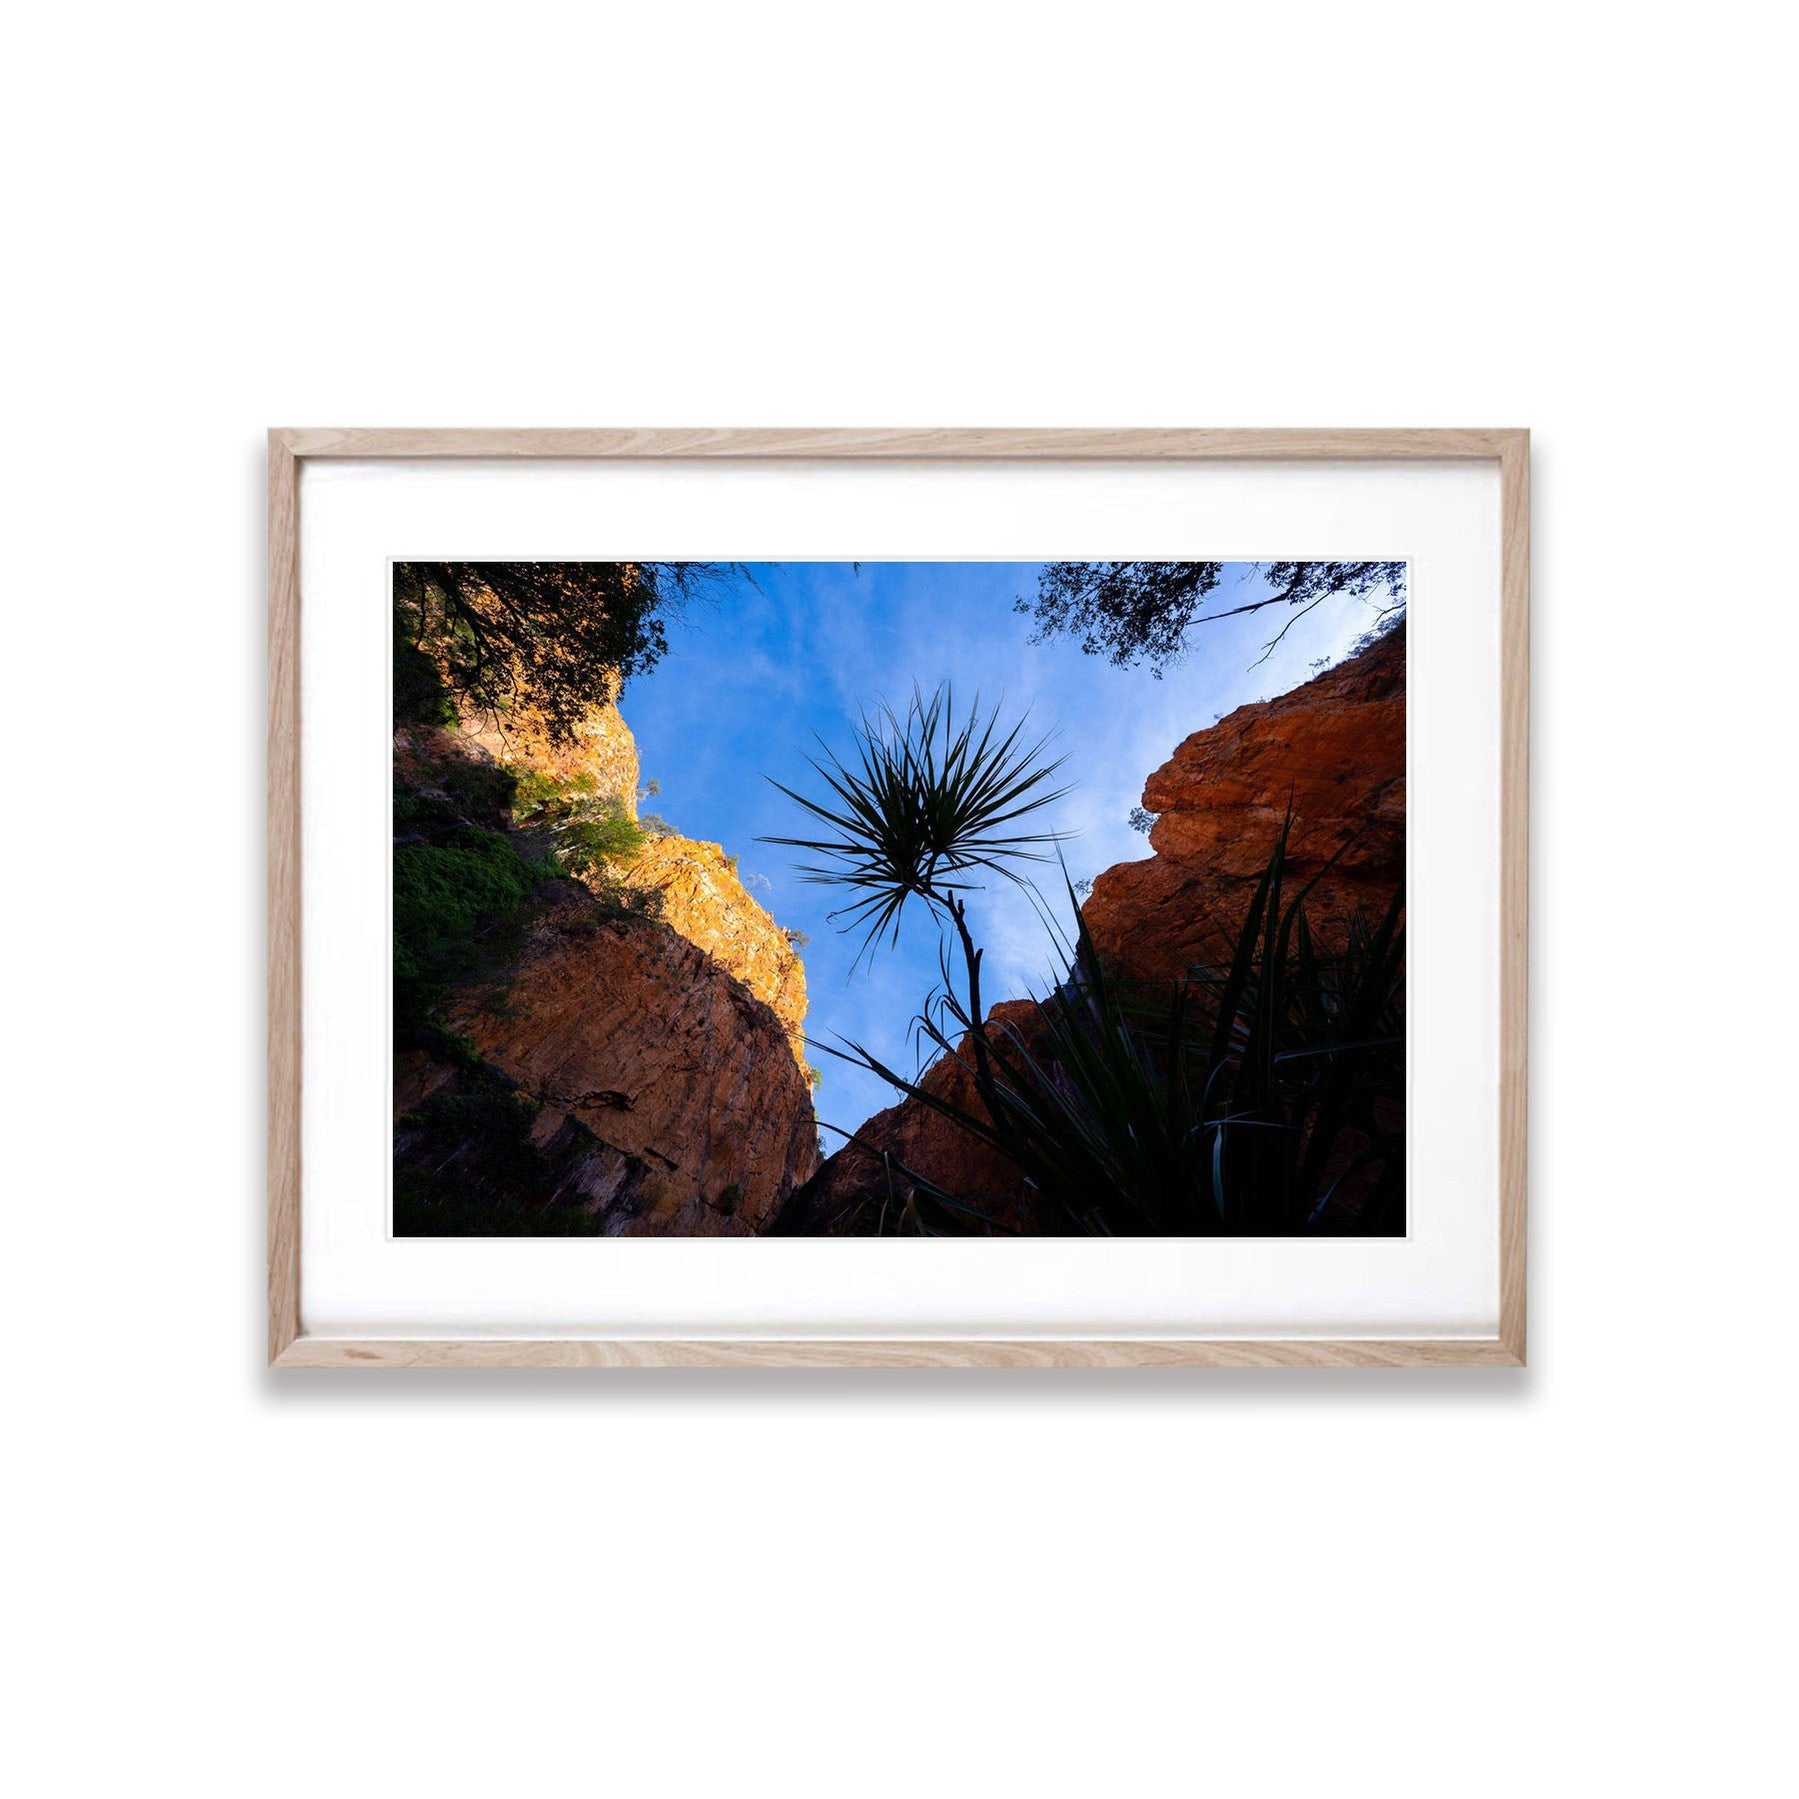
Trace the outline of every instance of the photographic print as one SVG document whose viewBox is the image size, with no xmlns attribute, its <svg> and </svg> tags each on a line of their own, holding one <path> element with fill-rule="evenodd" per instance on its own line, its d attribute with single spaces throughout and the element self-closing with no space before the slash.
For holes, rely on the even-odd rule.
<svg viewBox="0 0 1799 1799">
<path fill-rule="evenodd" d="M 1401 1236 L 1405 1234 L 1406 567 L 1402 562 L 868 563 L 400 563 L 393 565 L 393 1190 L 395 1236 Z"/>
</svg>

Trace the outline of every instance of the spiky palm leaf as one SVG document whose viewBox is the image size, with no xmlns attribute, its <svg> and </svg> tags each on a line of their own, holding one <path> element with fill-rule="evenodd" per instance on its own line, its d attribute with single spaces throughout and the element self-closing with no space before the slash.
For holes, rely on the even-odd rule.
<svg viewBox="0 0 1799 1799">
<path fill-rule="evenodd" d="M 1021 822 L 1063 797 L 1070 789 L 1049 785 L 1065 758 L 1043 759 L 1050 739 L 1025 740 L 1026 716 L 1002 733 L 997 708 L 982 718 L 978 699 L 958 723 L 950 686 L 944 683 L 927 699 L 916 689 L 904 716 L 885 704 L 861 718 L 852 756 L 846 760 L 828 750 L 811 764 L 835 796 L 829 801 L 810 799 L 777 781 L 770 783 L 835 834 L 819 838 L 767 837 L 758 840 L 804 851 L 822 859 L 799 867 L 808 882 L 846 886 L 857 897 L 830 916 L 844 929 L 864 932 L 863 954 L 886 933 L 896 942 L 903 909 L 909 897 L 940 908 L 979 883 L 962 878 L 977 867 L 1028 885 L 1013 864 L 1046 861 L 1060 834 L 1020 829 Z"/>
</svg>

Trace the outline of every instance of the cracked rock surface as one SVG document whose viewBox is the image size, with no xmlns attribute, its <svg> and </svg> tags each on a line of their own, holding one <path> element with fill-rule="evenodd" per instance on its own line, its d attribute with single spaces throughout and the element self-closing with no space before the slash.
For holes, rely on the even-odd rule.
<svg viewBox="0 0 1799 1799">
<path fill-rule="evenodd" d="M 547 1144 L 571 1118 L 594 1137 L 599 1164 L 590 1208 L 606 1234 L 752 1233 L 762 1229 L 788 1194 L 811 1174 L 819 1159 L 809 1083 L 792 1050 L 784 1021 L 716 959 L 666 924 L 634 917 L 595 918 L 596 904 L 572 885 L 535 922 L 517 957 L 500 975 L 453 993 L 444 1007 L 445 1022 L 513 1083 L 538 1116 L 533 1139 Z"/>
</svg>

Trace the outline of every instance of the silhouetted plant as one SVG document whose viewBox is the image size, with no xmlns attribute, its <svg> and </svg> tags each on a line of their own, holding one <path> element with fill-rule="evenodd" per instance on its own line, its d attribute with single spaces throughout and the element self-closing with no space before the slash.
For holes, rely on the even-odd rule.
<svg viewBox="0 0 1799 1799">
<path fill-rule="evenodd" d="M 865 935 L 859 958 L 896 931 L 905 902 L 916 895 L 961 944 L 964 971 L 959 992 L 947 949 L 940 950 L 941 987 L 915 1021 L 925 1043 L 966 1068 L 979 1103 L 973 1107 L 898 1071 L 853 1040 L 820 1049 L 865 1068 L 997 1151 L 1019 1171 L 1028 1190 L 1074 1230 L 1108 1234 L 1286 1234 L 1403 1228 L 1403 931 L 1400 893 L 1376 927 L 1357 920 L 1341 953 L 1321 952 L 1304 913 L 1305 890 L 1285 896 L 1288 825 L 1283 825 L 1226 963 L 1159 987 L 1117 981 L 1105 967 L 1069 887 L 1076 923 L 1062 979 L 1025 1025 L 992 1025 L 981 1006 L 981 956 L 967 925 L 966 896 L 979 872 L 1030 884 L 1012 863 L 1045 859 L 1055 833 L 1018 831 L 1018 821 L 1060 795 L 1046 786 L 1058 766 L 974 714 L 957 728 L 944 690 L 900 717 L 886 710 L 862 723 L 853 766 L 833 757 L 815 766 L 835 798 L 821 802 L 781 789 L 837 835 L 819 839 L 772 839 L 822 855 L 805 878 L 847 886 L 856 897 L 832 916 Z M 946 1232 L 995 1226 L 980 1202 L 904 1168 L 905 1200 L 892 1208 L 894 1228 Z"/>
<path fill-rule="evenodd" d="M 917 898 L 938 924 L 952 927 L 962 949 L 971 1012 L 981 1020 L 981 955 L 968 928 L 965 895 L 975 884 L 964 877 L 979 869 L 1030 888 L 1015 864 L 1045 861 L 1059 838 L 1056 832 L 1022 830 L 1020 825 L 1069 791 L 1048 786 L 1064 759 L 1043 760 L 1049 739 L 1023 740 L 1024 718 L 1002 734 L 996 709 L 983 718 L 977 701 L 959 722 L 947 683 L 926 699 L 916 690 L 904 715 L 885 705 L 860 719 L 853 766 L 830 753 L 811 764 L 835 796 L 831 802 L 810 800 L 777 782 L 771 783 L 836 834 L 818 839 L 773 837 L 760 840 L 805 850 L 824 859 L 801 867 L 802 880 L 846 887 L 855 897 L 830 917 L 864 936 L 858 964 L 884 935 L 896 941 L 907 900 Z M 973 1031 L 980 1081 L 990 1079 L 984 1022 Z"/>
<path fill-rule="evenodd" d="M 1354 920 L 1343 952 L 1322 953 L 1307 923 L 1302 895 L 1283 903 L 1284 830 L 1250 904 L 1230 962 L 1157 988 L 1110 976 L 1077 911 L 1077 940 L 1062 981 L 1026 1021 L 989 1032 L 991 1072 L 978 1112 L 893 1069 L 858 1044 L 838 1051 L 997 1150 L 1020 1171 L 1029 1190 L 1078 1230 L 1102 1234 L 1283 1235 L 1403 1231 L 1403 931 L 1399 893 L 1377 926 Z M 947 987 L 940 1008 L 919 1019 L 929 1044 L 974 1072 L 969 1008 Z M 942 1229 L 963 1229 L 973 1202 L 907 1170 L 921 1213 Z"/>
</svg>

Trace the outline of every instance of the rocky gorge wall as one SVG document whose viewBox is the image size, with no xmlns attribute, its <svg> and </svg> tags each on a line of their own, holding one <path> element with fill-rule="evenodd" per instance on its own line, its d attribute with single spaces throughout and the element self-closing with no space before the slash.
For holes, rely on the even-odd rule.
<svg viewBox="0 0 1799 1799">
<path fill-rule="evenodd" d="M 457 1051 L 408 1048 L 397 1057 L 395 1087 L 397 1191 L 452 1195 L 458 1230 L 504 1215 L 510 1228 L 617 1234 L 749 1234 L 765 1229 L 788 1194 L 815 1170 L 819 1153 L 802 1037 L 807 1002 L 803 966 L 788 936 L 745 889 L 723 848 L 664 831 L 649 837 L 630 860 L 543 885 L 519 940 L 441 996 L 436 1010 Z M 560 782 L 585 779 L 588 792 L 638 817 L 637 749 L 615 703 L 592 713 L 572 745 L 552 742 L 528 714 L 500 720 L 466 717 L 446 732 L 401 734 L 395 760 L 419 792 L 440 799 L 457 789 L 459 768 L 530 770 Z M 427 1198 L 410 1213 L 429 1229 L 434 1212 Z"/>
<path fill-rule="evenodd" d="M 535 1112 L 530 1134 L 543 1150 L 573 1121 L 593 1139 L 571 1186 L 607 1234 L 758 1232 L 819 1161 L 810 1085 L 793 1052 L 786 1025 L 770 1006 L 696 944 L 665 923 L 597 915 L 590 899 L 573 891 L 559 895 L 535 922 L 519 956 L 496 979 L 469 984 L 449 997 L 444 1021 L 518 1088 Z"/>
<path fill-rule="evenodd" d="M 1191 965 L 1215 962 L 1243 916 L 1290 804 L 1293 812 L 1286 863 L 1291 892 L 1317 877 L 1307 901 L 1308 920 L 1329 941 L 1359 909 L 1380 913 L 1404 869 L 1406 632 L 1403 621 L 1369 648 L 1283 696 L 1243 707 L 1186 739 L 1144 785 L 1142 806 L 1159 816 L 1148 834 L 1152 857 L 1112 867 L 1097 877 L 1082 913 L 1097 946 L 1122 973 L 1143 980 L 1175 980 Z"/>
</svg>

